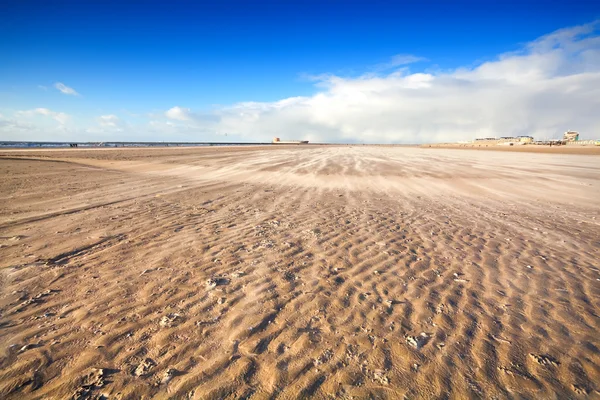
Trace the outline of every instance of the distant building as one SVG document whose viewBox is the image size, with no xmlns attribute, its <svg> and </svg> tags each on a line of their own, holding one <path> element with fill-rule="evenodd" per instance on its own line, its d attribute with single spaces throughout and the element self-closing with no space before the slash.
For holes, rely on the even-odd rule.
<svg viewBox="0 0 600 400">
<path fill-rule="evenodd" d="M 275 144 L 307 144 L 310 142 L 307 140 L 286 140 L 282 141 L 279 137 L 274 137 L 272 143 Z"/>
<path fill-rule="evenodd" d="M 534 138 L 531 136 L 503 136 L 505 137 L 495 138 L 491 137 L 485 138 L 476 138 L 474 142 L 481 147 L 482 145 L 486 146 L 503 145 L 509 145 L 511 146 L 516 145 L 520 145 L 529 144 L 534 142 Z"/>
<path fill-rule="evenodd" d="M 518 136 L 517 139 L 522 143 L 533 143 L 534 139 L 532 136 Z"/>
<path fill-rule="evenodd" d="M 579 140 L 579 133 L 575 131 L 566 131 L 563 136 L 563 140 L 567 142 L 575 142 Z"/>
</svg>

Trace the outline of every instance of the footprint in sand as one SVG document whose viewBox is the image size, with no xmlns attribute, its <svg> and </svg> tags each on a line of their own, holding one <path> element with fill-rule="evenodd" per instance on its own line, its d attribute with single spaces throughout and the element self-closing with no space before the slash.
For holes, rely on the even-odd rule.
<svg viewBox="0 0 600 400">
<path fill-rule="evenodd" d="M 102 388 L 106 383 L 107 374 L 107 370 L 103 368 L 99 368 L 93 370 L 82 378 L 82 383 L 80 387 L 76 390 L 72 397 L 74 399 L 84 399 L 103 398 L 103 396 L 94 395 L 93 392 L 98 389 Z"/>
<path fill-rule="evenodd" d="M 389 383 L 389 379 L 385 374 L 383 370 L 376 370 L 374 371 L 373 380 L 383 385 L 388 385 Z"/>
<path fill-rule="evenodd" d="M 152 359 L 148 358 L 145 359 L 145 360 L 140 363 L 134 371 L 134 375 L 140 377 L 138 376 L 143 376 L 147 375 L 150 371 L 156 364 Z"/>
</svg>

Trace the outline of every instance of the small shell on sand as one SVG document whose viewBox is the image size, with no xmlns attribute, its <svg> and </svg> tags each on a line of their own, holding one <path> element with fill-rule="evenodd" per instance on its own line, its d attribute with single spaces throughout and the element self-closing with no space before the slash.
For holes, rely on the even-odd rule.
<svg viewBox="0 0 600 400">
<path fill-rule="evenodd" d="M 229 279 L 222 277 L 211 277 L 213 278 L 209 278 L 206 282 L 206 286 L 211 289 L 217 287 L 215 286 L 220 286 L 229 284 Z"/>
</svg>

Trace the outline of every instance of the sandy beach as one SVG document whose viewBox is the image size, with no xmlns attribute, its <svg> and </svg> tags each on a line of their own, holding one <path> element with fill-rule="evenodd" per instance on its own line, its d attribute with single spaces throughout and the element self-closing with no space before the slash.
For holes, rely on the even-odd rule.
<svg viewBox="0 0 600 400">
<path fill-rule="evenodd" d="M 498 145 L 479 145 L 476 143 L 460 144 L 457 143 L 453 144 L 431 144 L 421 145 L 422 148 L 441 149 L 458 149 L 482 151 L 492 151 L 515 152 L 531 153 L 560 154 L 589 155 L 600 155 L 600 146 L 592 145 L 563 145 L 559 146 L 539 145 L 518 145 L 514 146 Z"/>
<path fill-rule="evenodd" d="M 0 150 L 0 399 L 163 399 L 331 399 L 600 398 L 600 156 L 373 146 L 273 146 L 94 150 Z"/>
</svg>

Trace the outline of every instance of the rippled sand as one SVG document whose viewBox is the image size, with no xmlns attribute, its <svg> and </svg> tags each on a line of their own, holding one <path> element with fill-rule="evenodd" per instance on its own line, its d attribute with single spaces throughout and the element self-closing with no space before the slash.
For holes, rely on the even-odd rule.
<svg viewBox="0 0 600 400">
<path fill-rule="evenodd" d="M 402 398 L 599 398 L 600 383 L 600 156 L 388 147 L 294 146 L 286 147 L 35 151 L 0 152 L 0 398 L 8 398 L 167 398 Z"/>
</svg>

